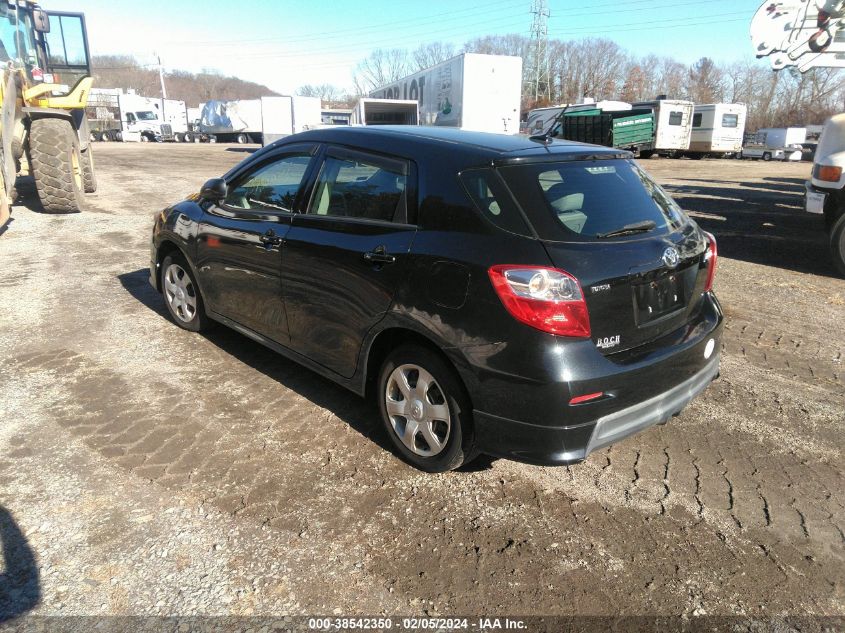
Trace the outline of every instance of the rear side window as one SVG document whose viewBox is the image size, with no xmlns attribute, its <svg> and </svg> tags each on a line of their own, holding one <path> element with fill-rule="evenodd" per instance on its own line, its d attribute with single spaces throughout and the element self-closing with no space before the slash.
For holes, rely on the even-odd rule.
<svg viewBox="0 0 845 633">
<path fill-rule="evenodd" d="M 722 120 L 722 128 L 738 128 L 738 115 L 734 114 L 724 114 Z"/>
<path fill-rule="evenodd" d="M 700 128 L 702 125 L 702 120 L 703 116 L 702 113 L 696 113 L 693 117 L 693 121 L 692 126 L 695 128 Z"/>
<path fill-rule="evenodd" d="M 530 235 L 531 231 L 526 222 L 524 217 L 515 204 L 507 189 L 492 169 L 480 169 L 462 172 L 460 177 L 463 184 L 472 201 L 483 217 L 500 228 L 510 232 L 522 235 Z"/>
<path fill-rule="evenodd" d="M 671 111 L 669 119 L 669 125 L 674 126 L 681 126 L 683 119 L 683 113 L 676 111 Z"/>
<path fill-rule="evenodd" d="M 544 239 L 563 241 L 590 241 L 598 239 L 600 235 L 616 231 L 628 225 L 651 221 L 655 224 L 653 231 L 677 230 L 686 222 L 685 215 L 673 200 L 644 172 L 634 162 L 621 160 L 575 161 L 503 167 L 500 172 L 522 208 L 526 210 L 537 234 Z"/>
<path fill-rule="evenodd" d="M 402 218 L 396 218 L 397 210 L 404 209 L 404 204 L 408 170 L 398 161 L 384 161 L 351 155 L 347 156 L 338 156 L 328 155 L 323 165 L 309 213 L 319 215 L 365 219 L 381 221 L 404 221 L 404 213 Z"/>
</svg>

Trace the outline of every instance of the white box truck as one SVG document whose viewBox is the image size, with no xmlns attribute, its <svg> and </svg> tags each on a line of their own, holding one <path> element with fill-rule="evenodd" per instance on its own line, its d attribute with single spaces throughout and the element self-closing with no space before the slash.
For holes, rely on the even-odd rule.
<svg viewBox="0 0 845 633">
<path fill-rule="evenodd" d="M 402 100 L 416 100 L 419 105 L 419 124 L 424 125 L 457 127 L 468 130 L 512 134 L 519 133 L 519 126 L 522 80 L 522 59 L 518 57 L 465 53 L 370 92 L 369 97 L 379 99 Z"/>
<path fill-rule="evenodd" d="M 694 110 L 689 151 L 684 155 L 694 158 L 702 158 L 706 156 L 719 157 L 736 154 L 742 150 L 747 112 L 747 107 L 743 104 L 716 103 L 695 105 Z"/>
<path fill-rule="evenodd" d="M 267 144 L 279 138 L 321 125 L 321 100 L 313 97 L 279 96 L 248 100 L 224 101 L 209 101 L 203 105 L 197 132 L 212 140 L 222 142 L 236 142 L 240 144 L 251 142 Z"/>
</svg>

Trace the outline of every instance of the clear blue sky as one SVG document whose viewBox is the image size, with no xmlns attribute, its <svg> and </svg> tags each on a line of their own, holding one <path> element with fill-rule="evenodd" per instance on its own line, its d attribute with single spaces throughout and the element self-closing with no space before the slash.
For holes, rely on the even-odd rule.
<svg viewBox="0 0 845 633">
<path fill-rule="evenodd" d="M 207 67 L 264 84 L 286 94 L 306 83 L 332 83 L 344 88 L 351 87 L 352 68 L 374 48 L 412 48 L 431 41 L 449 41 L 459 47 L 468 39 L 489 34 L 530 33 L 532 0 L 454 0 L 448 3 L 405 0 L 350 2 L 250 0 L 238 3 L 203 0 L 149 0 L 144 2 L 119 0 L 43 0 L 47 9 L 85 11 L 93 54 L 133 54 L 143 63 L 152 63 L 157 52 L 166 68 L 197 71 Z M 720 61 L 733 61 L 753 57 L 748 28 L 761 0 L 584 0 L 577 2 L 550 0 L 549 37 L 571 40 L 590 36 L 611 38 L 635 55 L 666 54 L 688 64 L 705 55 Z"/>
</svg>

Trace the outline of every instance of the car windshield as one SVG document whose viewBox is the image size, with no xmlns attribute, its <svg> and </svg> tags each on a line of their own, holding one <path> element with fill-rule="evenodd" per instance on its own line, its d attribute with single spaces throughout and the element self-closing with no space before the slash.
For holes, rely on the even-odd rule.
<svg viewBox="0 0 845 633">
<path fill-rule="evenodd" d="M 156 114 L 150 111 L 142 111 L 137 113 L 137 119 L 145 121 L 153 121 L 157 120 Z"/>
<path fill-rule="evenodd" d="M 684 213 L 664 190 L 631 160 L 615 159 L 527 164 L 500 168 L 500 172 L 514 195 L 528 215 L 541 239 L 560 241 L 585 241 L 648 232 L 663 232 L 680 228 L 687 221 Z"/>
</svg>

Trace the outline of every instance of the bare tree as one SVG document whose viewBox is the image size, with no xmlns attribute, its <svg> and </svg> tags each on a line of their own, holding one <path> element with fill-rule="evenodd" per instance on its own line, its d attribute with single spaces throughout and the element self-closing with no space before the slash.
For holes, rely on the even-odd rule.
<svg viewBox="0 0 845 633">
<path fill-rule="evenodd" d="M 411 67 L 408 60 L 408 52 L 404 49 L 375 49 L 371 54 L 357 65 L 353 75 L 353 80 L 358 94 L 365 94 L 374 89 L 398 80 L 409 74 Z"/>
<path fill-rule="evenodd" d="M 722 72 L 710 58 L 703 57 L 690 68 L 687 89 L 687 97 L 695 103 L 712 103 L 722 100 Z"/>
<path fill-rule="evenodd" d="M 455 56 L 455 47 L 451 43 L 443 42 L 434 42 L 422 45 L 413 52 L 411 63 L 409 64 L 411 72 L 416 72 L 428 68 Z"/>
</svg>

